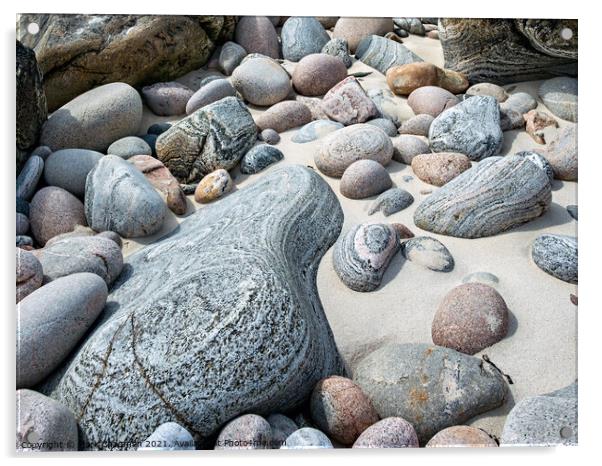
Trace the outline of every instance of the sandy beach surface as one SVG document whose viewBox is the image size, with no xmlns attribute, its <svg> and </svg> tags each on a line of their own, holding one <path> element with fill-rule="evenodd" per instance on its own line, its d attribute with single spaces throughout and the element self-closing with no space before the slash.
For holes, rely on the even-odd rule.
<svg viewBox="0 0 602 466">
<path fill-rule="evenodd" d="M 363 293 L 352 291 L 341 282 L 333 269 L 331 248 L 320 264 L 317 280 L 319 294 L 339 349 L 350 370 L 362 355 L 384 342 L 413 343 L 431 343 L 431 321 L 445 294 L 473 272 L 489 272 L 498 277 L 499 283 L 494 286 L 504 298 L 511 312 L 511 322 L 508 337 L 477 355 L 486 354 L 512 381 L 510 398 L 504 406 L 472 420 L 469 424 L 483 428 L 493 435 L 500 436 L 506 415 L 516 402 L 526 397 L 558 389 L 574 381 L 577 375 L 577 307 L 568 299 L 571 293 L 577 294 L 576 286 L 561 281 L 543 272 L 530 259 L 530 245 L 536 237 L 544 233 L 577 235 L 577 223 L 566 210 L 566 205 L 577 204 L 577 183 L 554 180 L 552 206 L 543 216 L 520 227 L 488 238 L 464 239 L 442 236 L 421 230 L 414 225 L 413 214 L 419 203 L 429 195 L 423 191 L 439 189 L 420 181 L 409 166 L 393 161 L 386 167 L 395 185 L 409 191 L 416 200 L 409 208 L 385 218 L 380 212 L 370 216 L 366 213 L 374 198 L 350 201 L 339 193 L 339 179 L 323 177 L 339 198 L 345 217 L 343 233 L 357 223 L 374 222 L 403 223 L 418 236 L 429 235 L 442 241 L 455 258 L 455 268 L 449 273 L 435 272 L 406 261 L 400 253 L 396 255 L 385 274 L 382 285 L 375 292 Z M 315 168 L 314 155 L 322 140 L 301 144 L 292 143 L 291 139 L 298 129 L 293 129 L 281 134 L 281 140 L 277 146 L 284 154 L 285 159 L 256 175 L 243 175 L 236 169 L 231 172 L 237 189 L 242 189 L 283 164 L 301 164 Z M 190 196 L 186 216 L 177 217 L 170 213 L 162 230 L 157 234 L 137 240 L 124 240 L 124 252 L 126 256 L 170 232 L 189 215 L 203 207 Z M 443 55 L 439 41 L 425 37 L 411 36 L 403 41 L 405 45 L 426 61 L 443 67 Z M 506 131 L 501 156 L 540 147 L 524 130 Z M 364 89 L 387 88 L 384 75 L 356 60 L 348 72 L 373 71 L 370 75 L 359 79 Z M 504 86 L 510 93 L 524 91 L 536 97 L 539 81 Z M 200 79 L 213 72 L 198 70 L 177 80 L 197 90 Z M 146 108 L 140 131 L 143 135 L 150 124 L 162 121 L 175 121 L 174 117 L 157 117 Z M 412 116 L 412 112 L 404 98 L 396 97 Z M 250 108 L 254 116 L 266 109 Z M 284 63 L 288 71 L 294 69 L 294 63 Z M 414 176 L 411 181 L 403 181 L 406 175 Z M 561 128 L 568 123 L 558 119 Z M 547 111 L 540 101 L 538 109 Z"/>
</svg>

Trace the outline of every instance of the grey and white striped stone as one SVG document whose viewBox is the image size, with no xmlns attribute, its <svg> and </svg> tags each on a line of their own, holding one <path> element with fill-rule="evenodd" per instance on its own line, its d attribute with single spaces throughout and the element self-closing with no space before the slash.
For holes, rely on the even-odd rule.
<svg viewBox="0 0 602 466">
<path fill-rule="evenodd" d="M 361 40 L 356 50 L 355 55 L 360 61 L 384 74 L 392 67 L 417 62 L 424 61 L 401 43 L 376 35 L 370 35 Z"/>
<path fill-rule="evenodd" d="M 400 188 L 391 188 L 379 195 L 371 205 L 368 211 L 368 215 L 373 215 L 375 212 L 380 211 L 386 216 L 391 215 L 404 209 L 414 202 L 413 196 L 405 190 Z"/>
<path fill-rule="evenodd" d="M 536 265 L 545 272 L 559 279 L 567 282 L 576 284 L 578 281 L 578 242 L 576 237 L 570 236 L 551 234 L 545 234 L 536 238 L 532 246 L 532 258 Z"/>
<path fill-rule="evenodd" d="M 307 55 L 314 53 L 320 53 L 322 49 L 329 41 L 330 37 L 323 27 L 315 17 L 293 17 L 286 20 L 282 28 L 281 33 L 282 53 L 284 58 L 290 61 L 297 62 Z"/>
</svg>

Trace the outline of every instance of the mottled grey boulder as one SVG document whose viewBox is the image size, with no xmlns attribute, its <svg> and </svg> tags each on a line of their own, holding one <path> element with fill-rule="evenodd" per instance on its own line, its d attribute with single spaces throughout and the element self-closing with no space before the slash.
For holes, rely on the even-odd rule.
<svg viewBox="0 0 602 466">
<path fill-rule="evenodd" d="M 554 178 L 554 172 L 552 167 L 548 161 L 542 155 L 537 152 L 533 151 L 521 151 L 514 154 L 517 156 L 524 157 L 530 160 L 544 171 L 548 177 L 551 183 Z"/>
<path fill-rule="evenodd" d="M 168 422 L 161 424 L 142 444 L 137 450 L 152 451 L 165 451 L 188 450 L 195 450 L 195 443 L 191 434 L 182 426 L 175 422 Z"/>
<path fill-rule="evenodd" d="M 539 446 L 578 445 L 578 413 L 577 382 L 566 387 L 548 394 L 526 398 L 518 402 L 507 416 L 500 442 L 501 446 Z"/>
<path fill-rule="evenodd" d="M 343 222 L 343 214 L 335 194 L 315 171 L 296 165 L 289 165 L 260 178 L 258 182 L 198 211 L 187 219 L 170 235 L 128 257 L 128 270 L 114 284 L 103 318 L 71 360 L 43 390 L 79 414 L 84 440 L 97 444 L 101 439 L 134 440 L 147 438 L 159 424 L 173 419 L 175 412 L 179 423 L 191 433 L 197 442 L 212 435 L 227 421 L 246 412 L 262 415 L 296 409 L 308 396 L 319 379 L 342 371 L 342 364 L 317 294 L 315 280 L 319 261 L 338 236 Z"/>
<path fill-rule="evenodd" d="M 167 208 L 161 197 L 147 180 L 144 175 L 131 164 L 117 156 L 107 155 L 99 161 L 87 176 L 84 205 L 86 218 L 90 227 L 97 231 L 111 230 L 126 238 L 150 235 L 158 231 L 163 223 Z"/>
<path fill-rule="evenodd" d="M 507 391 L 506 383 L 500 372 L 479 358 L 466 355 L 447 348 L 423 344 L 387 344 L 372 352 L 359 362 L 354 371 L 353 379 L 359 385 L 372 401 L 381 418 L 392 417 L 401 417 L 413 425 L 421 444 L 426 443 L 434 434 L 447 427 L 464 423 L 475 416 L 498 407 L 504 403 Z"/>
<path fill-rule="evenodd" d="M 152 151 L 149 145 L 141 138 L 134 136 L 127 136 L 112 143 L 107 150 L 107 154 L 119 156 L 124 159 L 128 159 L 133 156 L 138 155 L 152 155 Z"/>
<path fill-rule="evenodd" d="M 23 167 L 16 181 L 16 196 L 29 201 L 33 195 L 44 170 L 44 160 L 40 157 L 35 155 L 31 155 Z"/>
<path fill-rule="evenodd" d="M 493 96 L 476 96 L 465 100 L 451 108 L 444 111 L 433 121 L 429 129 L 429 142 L 433 152 L 457 152 L 467 155 L 471 160 L 476 161 L 496 154 L 500 151 L 503 139 L 503 135 L 500 125 L 500 116 L 499 105 Z"/>
<path fill-rule="evenodd" d="M 331 442 L 325 434 L 315 428 L 309 427 L 304 427 L 294 432 L 286 439 L 284 444 L 279 448 L 284 449 L 311 449 L 334 448 Z"/>
<path fill-rule="evenodd" d="M 255 146 L 247 152 L 241 161 L 240 168 L 241 173 L 246 174 L 254 174 L 259 172 L 271 165 L 283 159 L 284 157 L 283 153 L 278 149 L 266 144 L 262 144 Z"/>
<path fill-rule="evenodd" d="M 576 237 L 551 234 L 545 234 L 536 238 L 532 246 L 532 258 L 536 265 L 545 272 L 559 279 L 567 282 L 576 284 L 578 281 L 578 243 Z"/>
<path fill-rule="evenodd" d="M 205 175 L 221 168 L 228 170 L 234 167 L 242 157 L 253 145 L 256 140 L 257 132 L 253 118 L 243 102 L 235 97 L 226 97 L 202 108 L 172 126 L 169 130 L 161 134 L 157 140 L 156 149 L 158 157 L 170 171 L 180 182 L 189 183 L 198 181 Z"/>
<path fill-rule="evenodd" d="M 44 169 L 44 177 L 47 184 L 53 186 L 57 186 L 80 198 L 84 197 L 86 178 L 88 174 L 96 164 L 104 155 L 103 153 L 85 149 L 64 149 L 52 153 L 46 161 Z"/>
<path fill-rule="evenodd" d="M 436 271 L 449 272 L 454 268 L 454 261 L 453 257 L 445 245 L 438 240 L 434 238 L 426 236 L 421 236 L 410 239 L 402 244 L 402 253 L 407 260 L 432 270 Z"/>
<path fill-rule="evenodd" d="M 247 414 L 236 418 L 227 423 L 218 435 L 215 446 L 215 450 L 230 449 L 270 449 L 272 444 L 271 433 L 272 429 L 270 424 L 261 416 L 253 414 Z"/>
<path fill-rule="evenodd" d="M 479 163 L 464 172 L 430 195 L 419 205 L 414 214 L 414 221 L 418 227 L 431 232 L 464 238 L 476 238 L 494 235 L 542 215 L 551 204 L 551 188 L 550 181 L 544 171 L 525 157 L 512 156 L 490 158 Z"/>
<path fill-rule="evenodd" d="M 239 44 L 230 41 L 223 44 L 219 55 L 218 62 L 220 70 L 226 75 L 231 75 L 233 71 L 241 62 L 243 58 L 247 55 L 247 51 Z"/>
<path fill-rule="evenodd" d="M 542 83 L 539 88 L 538 93 L 543 102 L 550 111 L 559 118 L 573 122 L 577 122 L 578 114 L 578 83 L 577 79 L 563 76 L 550 79 Z"/>
<path fill-rule="evenodd" d="M 315 17 L 290 17 L 284 24 L 281 31 L 282 54 L 285 59 L 295 62 L 312 53 L 320 53 L 324 46 L 330 39 L 328 34 Z"/>
<path fill-rule="evenodd" d="M 413 196 L 408 192 L 400 188 L 391 188 L 379 195 L 371 205 L 368 211 L 368 215 L 371 215 L 378 211 L 380 211 L 386 216 L 393 214 L 406 208 L 414 202 Z"/>
<path fill-rule="evenodd" d="M 345 126 L 341 123 L 329 120 L 324 120 L 320 119 L 308 123 L 299 129 L 291 139 L 294 143 L 304 143 L 313 141 Z"/>
<path fill-rule="evenodd" d="M 99 276 L 91 273 L 79 273 L 60 278 L 38 289 L 19 302 L 17 307 L 19 315 L 19 330 L 17 334 L 16 372 L 16 384 L 18 388 L 32 387 L 40 382 L 60 365 L 101 312 L 107 299 L 107 286 Z"/>
<path fill-rule="evenodd" d="M 340 58 L 343 62 L 346 68 L 351 67 L 353 62 L 349 54 L 349 49 L 347 41 L 345 39 L 337 38 L 333 38 L 326 43 L 320 52 L 326 54 Z"/>
<path fill-rule="evenodd" d="M 384 74 L 392 67 L 417 62 L 424 61 L 401 43 L 376 35 L 372 35 L 363 38 L 360 42 L 355 53 L 356 58 L 371 67 L 376 69 Z"/>
</svg>

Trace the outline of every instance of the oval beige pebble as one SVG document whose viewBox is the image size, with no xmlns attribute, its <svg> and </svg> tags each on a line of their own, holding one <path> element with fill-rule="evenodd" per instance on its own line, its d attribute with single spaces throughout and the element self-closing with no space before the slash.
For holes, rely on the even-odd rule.
<svg viewBox="0 0 602 466">
<path fill-rule="evenodd" d="M 225 194 L 232 190 L 233 186 L 233 182 L 228 172 L 224 169 L 218 169 L 204 177 L 199 183 L 194 194 L 196 201 L 200 203 L 208 203 L 223 196 Z"/>
<path fill-rule="evenodd" d="M 392 187 L 392 180 L 384 167 L 378 162 L 371 160 L 358 160 L 350 165 L 342 175 L 340 183 L 340 191 L 343 196 L 352 199 L 362 199 L 379 194 Z"/>
<path fill-rule="evenodd" d="M 312 115 L 310 109 L 303 103 L 295 101 L 285 101 L 277 103 L 261 114 L 256 117 L 255 122 L 257 127 L 260 132 L 266 129 L 272 129 L 278 133 L 307 124 L 312 120 Z"/>
<path fill-rule="evenodd" d="M 468 96 L 491 96 L 495 98 L 499 103 L 501 103 L 507 100 L 508 96 L 504 88 L 492 83 L 478 83 L 468 88 L 465 93 Z"/>
<path fill-rule="evenodd" d="M 436 153 L 420 154 L 412 158 L 411 165 L 414 172 L 422 181 L 437 186 L 442 186 L 456 177 L 463 172 L 471 168 L 471 163 L 469 158 L 464 154 L 449 152 Z"/>
<path fill-rule="evenodd" d="M 483 430 L 474 427 L 461 425 L 459 426 L 451 426 L 439 432 L 432 437 L 426 445 L 427 448 L 442 447 L 471 447 L 475 448 L 486 447 L 498 447 L 497 443 Z"/>
<path fill-rule="evenodd" d="M 299 94 L 306 96 L 319 96 L 323 95 L 327 92 L 335 85 L 347 77 L 347 69 L 341 59 L 337 57 L 322 53 L 317 54 L 310 54 L 301 59 L 295 67 L 292 77 L 292 82 L 295 89 Z"/>
</svg>

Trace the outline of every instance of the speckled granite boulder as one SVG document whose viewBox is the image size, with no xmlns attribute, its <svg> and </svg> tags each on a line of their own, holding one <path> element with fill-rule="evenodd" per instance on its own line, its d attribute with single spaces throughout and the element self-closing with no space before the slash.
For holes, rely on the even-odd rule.
<svg viewBox="0 0 602 466">
<path fill-rule="evenodd" d="M 419 447 L 419 441 L 414 427 L 404 419 L 400 417 L 387 417 L 369 427 L 362 433 L 354 444 L 352 448 L 415 448 Z"/>
<path fill-rule="evenodd" d="M 392 226 L 387 224 L 369 223 L 354 226 L 348 232 L 341 236 L 335 245 L 333 256 L 333 263 L 335 271 L 343 283 L 352 290 L 362 292 L 369 292 L 378 288 L 390 261 L 399 249 L 399 236 L 396 229 Z"/>
<path fill-rule="evenodd" d="M 278 149 L 266 144 L 261 144 L 256 146 L 255 146 L 245 155 L 241 161 L 240 168 L 241 173 L 246 174 L 254 174 L 259 172 L 271 165 L 283 159 L 284 157 L 283 153 Z"/>
<path fill-rule="evenodd" d="M 305 143 L 313 141 L 330 133 L 344 127 L 344 125 L 340 123 L 329 120 L 318 119 L 307 124 L 300 128 L 291 139 L 294 143 Z"/>
<path fill-rule="evenodd" d="M 382 212 L 384 216 L 389 216 L 406 208 L 414 202 L 413 196 L 408 192 L 400 188 L 391 188 L 379 195 L 371 205 L 368 210 L 368 215 L 372 215 L 378 211 Z"/>
<path fill-rule="evenodd" d="M 185 113 L 186 104 L 194 92 L 188 87 L 176 82 L 166 82 L 164 83 L 156 83 L 142 88 L 141 92 L 147 105 L 154 114 L 161 116 L 181 115 Z"/>
<path fill-rule="evenodd" d="M 551 234 L 545 234 L 537 237 L 533 243 L 531 252 L 533 260 L 537 266 L 545 272 L 559 279 L 567 282 L 576 284 L 578 281 L 578 244 L 577 237 Z"/>
<path fill-rule="evenodd" d="M 354 56 L 365 64 L 379 71 L 385 75 L 390 68 L 401 65 L 418 62 L 422 62 L 422 59 L 411 51 L 404 45 L 392 40 L 376 35 L 370 35 L 362 39 L 358 45 Z"/>
<path fill-rule="evenodd" d="M 307 124 L 311 121 L 312 117 L 310 109 L 303 103 L 296 101 L 285 101 L 277 103 L 261 114 L 255 117 L 255 122 L 259 131 L 270 128 L 279 133 Z"/>
<path fill-rule="evenodd" d="M 539 88 L 538 93 L 543 102 L 550 111 L 559 118 L 573 122 L 577 122 L 578 114 L 578 83 L 577 79 L 564 76 L 553 78 L 543 82 Z"/>
<path fill-rule="evenodd" d="M 51 153 L 46 162 L 44 168 L 44 176 L 45 180 L 48 185 L 60 187 L 68 191 L 79 198 L 84 198 L 86 178 L 88 174 L 96 164 L 104 155 L 99 152 L 83 149 L 64 149 Z"/>
<path fill-rule="evenodd" d="M 220 100 L 225 97 L 236 95 L 236 91 L 230 82 L 225 79 L 215 79 L 205 84 L 194 93 L 187 102 L 185 108 L 185 114 L 190 115 L 200 108 Z"/>
<path fill-rule="evenodd" d="M 150 235 L 158 231 L 162 227 L 167 208 L 165 204 L 159 195 L 141 172 L 131 164 L 117 156 L 107 155 L 100 160 L 90 172 L 87 177 L 85 193 L 85 213 L 89 226 L 97 231 L 111 230 L 126 238 Z"/>
<path fill-rule="evenodd" d="M 466 155 L 458 153 L 448 152 L 419 154 L 411 158 L 411 163 L 412 169 L 418 178 L 426 183 L 437 186 L 442 186 L 472 167 L 470 160 Z"/>
<path fill-rule="evenodd" d="M 142 444 L 137 450 L 152 451 L 165 451 L 188 450 L 195 450 L 195 443 L 193 438 L 189 432 L 183 427 L 177 423 L 173 422 L 168 422 L 161 424 Z"/>
<path fill-rule="evenodd" d="M 27 160 L 16 180 L 16 196 L 29 201 L 33 195 L 44 170 L 44 161 L 40 156 L 32 155 Z"/>
<path fill-rule="evenodd" d="M 411 165 L 414 158 L 421 154 L 430 154 L 430 149 L 426 138 L 412 135 L 403 134 L 391 139 L 394 147 L 393 160 L 407 165 Z"/>
<path fill-rule="evenodd" d="M 353 62 L 349 53 L 349 49 L 347 41 L 345 39 L 337 38 L 333 38 L 322 47 L 321 53 L 330 55 L 341 59 L 346 68 L 350 68 Z"/>
<path fill-rule="evenodd" d="M 506 383 L 499 371 L 478 358 L 462 354 L 450 349 L 424 344 L 386 344 L 363 358 L 354 370 L 353 380 L 359 385 L 372 401 L 376 409 L 381 417 L 399 416 L 408 421 L 415 429 L 421 444 L 426 443 L 434 434 L 447 427 L 463 423 L 475 416 L 498 407 L 504 403 L 507 391 Z"/>
<path fill-rule="evenodd" d="M 337 20 L 333 33 L 333 37 L 342 39 L 347 41 L 351 52 L 355 53 L 358 46 L 363 38 L 373 35 L 382 36 L 393 30 L 393 23 L 391 18 L 369 17 L 342 17 Z"/>
<path fill-rule="evenodd" d="M 24 250 L 20 248 L 16 247 L 16 301 L 17 303 L 36 290 L 42 285 L 43 277 L 43 271 L 42 266 L 39 261 L 33 253 Z"/>
<path fill-rule="evenodd" d="M 442 430 L 430 439 L 426 445 L 427 448 L 450 447 L 469 447 L 473 448 L 492 447 L 497 447 L 498 445 L 494 439 L 483 430 L 475 427 L 459 425 L 461 426 L 452 426 Z"/>
<path fill-rule="evenodd" d="M 454 261 L 453 257 L 445 245 L 438 240 L 434 238 L 426 236 L 421 236 L 410 239 L 402 244 L 402 253 L 406 259 L 414 263 L 435 271 L 450 272 L 454 267 Z"/>
<path fill-rule="evenodd" d="M 216 441 L 215 450 L 230 449 L 267 449 L 271 448 L 272 439 L 271 438 L 271 426 L 263 417 L 253 414 L 247 414 L 236 418 L 226 424 L 221 431 Z"/>
<path fill-rule="evenodd" d="M 570 125 L 560 130 L 554 139 L 548 144 L 547 149 L 543 154 L 552 167 L 555 177 L 561 180 L 570 181 L 578 181 L 578 134 L 577 125 Z"/>
<path fill-rule="evenodd" d="M 427 114 L 436 117 L 446 110 L 461 102 L 456 96 L 447 90 L 436 86 L 424 86 L 416 89 L 409 94 L 407 102 L 416 115 Z"/>
<path fill-rule="evenodd" d="M 494 235 L 542 215 L 551 204 L 551 184 L 545 172 L 527 158 L 515 156 L 507 156 L 502 158 L 496 157 L 481 162 L 458 176 L 428 197 L 417 208 L 414 215 L 414 221 L 419 228 L 436 233 L 465 238 L 476 238 Z M 499 196 L 504 196 L 502 203 Z"/>
<path fill-rule="evenodd" d="M 253 145 L 257 136 L 256 126 L 249 111 L 241 101 L 234 97 L 226 97 L 218 101 L 204 107 L 174 125 L 157 139 L 156 148 L 158 157 L 176 178 L 181 182 L 189 183 L 197 181 L 204 175 L 220 168 L 228 170 L 234 167 L 242 157 Z"/>
<path fill-rule="evenodd" d="M 262 415 L 296 409 L 308 397 L 316 383 L 325 376 L 342 373 L 342 364 L 317 294 L 315 280 L 319 261 L 338 236 L 343 222 L 343 213 L 334 193 L 316 172 L 298 165 L 290 165 L 261 177 L 258 182 L 198 211 L 186 220 L 170 235 L 128 257 L 129 272 L 121 276 L 114 285 L 102 319 L 70 362 L 44 387 L 45 391 L 80 415 L 81 434 L 86 441 L 144 439 L 160 424 L 178 415 L 178 422 L 190 432 L 197 442 L 212 435 L 228 420 L 249 411 Z"/>
<path fill-rule="evenodd" d="M 282 53 L 284 58 L 290 61 L 297 62 L 307 55 L 314 53 L 319 53 L 324 46 L 330 39 L 328 34 L 320 23 L 313 17 L 290 17 L 284 24 L 281 31 L 281 35 Z"/>
<path fill-rule="evenodd" d="M 311 427 L 302 427 L 291 434 L 280 448 L 283 449 L 313 449 L 334 448 L 330 440 L 323 432 Z"/>
<path fill-rule="evenodd" d="M 321 107 L 328 117 L 345 125 L 349 125 L 358 123 L 362 123 L 377 116 L 379 112 L 375 104 L 368 96 L 355 77 L 349 76 L 328 91 L 322 100 Z"/>
<path fill-rule="evenodd" d="M 279 58 L 279 46 L 277 33 L 275 27 L 267 17 L 263 16 L 242 16 L 237 23 L 234 38 L 236 43 L 243 47 L 247 53 L 259 53 L 275 59 Z"/>
<path fill-rule="evenodd" d="M 266 57 L 251 58 L 247 57 L 234 71 L 231 78 L 232 85 L 238 90 L 245 100 L 252 104 L 260 106 L 270 106 L 285 99 L 289 95 L 291 89 L 290 77 L 282 66 L 276 61 Z"/>
<path fill-rule="evenodd" d="M 496 154 L 501 150 L 503 135 L 500 126 L 500 118 L 499 105 L 493 97 L 487 96 L 474 96 L 441 113 L 432 123 L 429 130 L 429 140 L 431 148 L 434 152 L 458 152 L 466 155 L 472 160 L 477 161 Z"/>
</svg>

